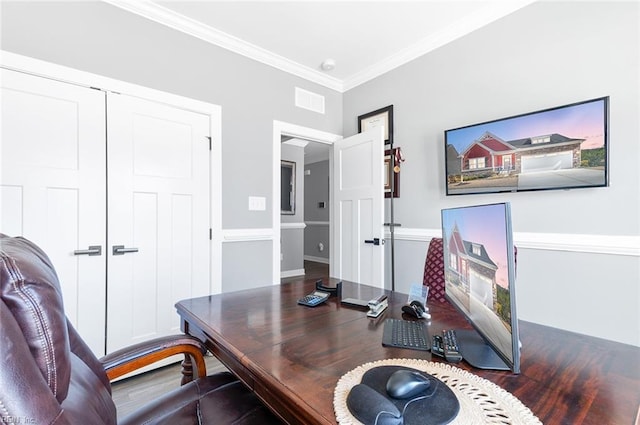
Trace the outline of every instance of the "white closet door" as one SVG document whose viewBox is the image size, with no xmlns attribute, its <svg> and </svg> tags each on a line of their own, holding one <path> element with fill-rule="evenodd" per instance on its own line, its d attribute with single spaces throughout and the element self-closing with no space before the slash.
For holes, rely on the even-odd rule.
<svg viewBox="0 0 640 425">
<path fill-rule="evenodd" d="M 107 103 L 108 129 L 108 242 L 109 246 L 108 275 L 107 352 L 148 339 L 179 332 L 179 320 L 174 305 L 180 299 L 210 294 L 209 249 L 209 116 L 154 102 L 118 94 L 109 94 Z M 118 255 L 113 253 L 114 246 L 122 246 L 125 253 Z"/>
<path fill-rule="evenodd" d="M 14 236 L 21 235 L 40 245 L 51 259 L 56 269 L 62 288 L 66 314 L 95 354 L 101 357 L 105 350 L 105 219 L 106 208 L 105 175 L 105 94 L 100 91 L 2 69 L 1 74 L 1 108 L 2 136 L 0 149 L 1 167 L 0 194 L 0 232 Z M 83 255 L 76 251 L 86 251 L 91 245 L 102 248 L 102 255 Z"/>
</svg>

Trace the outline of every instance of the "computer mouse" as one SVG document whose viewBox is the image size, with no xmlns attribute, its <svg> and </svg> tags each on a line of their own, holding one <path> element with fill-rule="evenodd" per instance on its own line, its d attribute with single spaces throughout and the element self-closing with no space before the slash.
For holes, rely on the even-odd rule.
<svg viewBox="0 0 640 425">
<path fill-rule="evenodd" d="M 429 378 L 416 371 L 402 369 L 393 373 L 389 378 L 386 385 L 387 392 L 392 398 L 403 399 L 409 398 L 421 393 L 430 387 L 431 383 Z"/>
</svg>

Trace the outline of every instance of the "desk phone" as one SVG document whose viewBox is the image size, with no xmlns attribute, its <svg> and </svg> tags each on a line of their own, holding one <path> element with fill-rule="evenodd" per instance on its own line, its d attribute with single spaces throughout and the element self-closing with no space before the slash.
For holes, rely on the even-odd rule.
<svg viewBox="0 0 640 425">
<path fill-rule="evenodd" d="M 326 301 L 330 297 L 330 293 L 320 291 L 316 291 L 303 297 L 298 300 L 298 304 L 301 304 L 307 306 L 314 307 Z"/>
</svg>

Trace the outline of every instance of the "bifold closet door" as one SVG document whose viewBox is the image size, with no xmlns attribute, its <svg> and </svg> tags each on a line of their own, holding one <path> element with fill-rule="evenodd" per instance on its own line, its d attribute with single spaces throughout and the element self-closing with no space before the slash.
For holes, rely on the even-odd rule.
<svg viewBox="0 0 640 425">
<path fill-rule="evenodd" d="M 173 304 L 182 299 L 210 294 L 209 187 L 209 116 L 129 96 L 109 93 L 107 101 L 108 131 L 108 251 L 107 352 L 151 338 L 179 332 L 179 320 Z"/>
<path fill-rule="evenodd" d="M 106 235 L 105 138 L 105 96 L 104 92 L 9 70 L 1 69 L 1 115 L 2 129 L 0 151 L 1 170 L 0 185 L 0 232 L 13 236 L 24 236 L 42 247 L 54 264 L 61 284 L 66 314 L 95 354 L 100 356 L 105 354 L 106 267 L 105 262 Z"/>
</svg>

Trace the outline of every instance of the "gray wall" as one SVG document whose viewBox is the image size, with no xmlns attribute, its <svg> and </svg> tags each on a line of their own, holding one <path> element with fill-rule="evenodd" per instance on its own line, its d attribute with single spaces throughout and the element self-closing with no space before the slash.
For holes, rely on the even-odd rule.
<svg viewBox="0 0 640 425">
<path fill-rule="evenodd" d="M 305 222 L 307 225 L 304 232 L 304 254 L 306 259 L 328 263 L 330 258 L 329 235 L 330 206 L 329 199 L 329 160 L 305 164 L 305 171 L 308 170 L 311 174 L 305 176 Z M 318 208 L 318 202 L 324 202 L 324 208 Z M 322 243 L 323 249 L 321 252 L 318 245 Z"/>
<path fill-rule="evenodd" d="M 8 51 L 116 79 L 216 104 L 222 106 L 222 170 L 223 176 L 222 203 L 222 229 L 259 229 L 272 227 L 272 181 L 273 119 L 337 134 L 342 134 L 342 97 L 339 93 L 249 59 L 102 2 L 3 2 L 1 6 L 1 49 Z M 263 241 L 223 243 L 223 281 L 226 288 L 272 284 L 271 244 Z M 325 96 L 326 115 L 294 107 L 294 90 L 296 86 Z M 261 196 L 267 199 L 266 211 L 248 211 L 248 196 Z M 243 245 L 260 259 L 247 267 Z"/>
<path fill-rule="evenodd" d="M 395 218 L 405 232 L 396 243 L 396 288 L 405 289 L 413 282 L 421 282 L 427 239 L 422 235 L 439 233 L 441 208 L 504 201 L 511 201 L 516 244 L 520 235 L 518 259 L 517 305 L 521 319 L 640 345 L 640 260 L 637 252 L 640 210 L 639 51 L 639 4 L 635 2 L 538 2 L 347 92 L 344 96 L 344 135 L 357 133 L 357 116 L 390 104 L 394 105 L 395 146 L 401 146 L 406 160 L 402 165 L 401 196 L 394 204 Z M 610 99 L 610 188 L 601 188 L 504 194 L 445 197 L 443 130 L 607 95 Z M 577 235 L 582 241 L 594 237 L 614 241 L 632 240 L 635 247 L 621 254 L 566 247 Z M 556 243 L 563 247 L 559 251 L 542 248 L 531 242 L 539 237 L 554 248 Z"/>
<path fill-rule="evenodd" d="M 516 236 L 520 235 L 518 263 L 518 307 L 521 318 L 566 329 L 640 345 L 640 258 L 628 249 L 620 253 L 570 248 L 572 237 L 620 240 L 630 239 L 636 250 L 640 224 L 639 127 L 639 6 L 637 2 L 538 2 L 342 95 L 101 2 L 1 2 L 1 49 L 222 106 L 223 204 L 222 229 L 259 229 L 272 227 L 272 128 L 274 119 L 347 136 L 357 132 L 357 116 L 393 103 L 396 146 L 402 146 L 406 161 L 402 166 L 401 197 L 395 201 L 395 215 L 404 232 L 397 237 L 396 264 L 397 288 L 401 290 L 413 282 L 420 282 L 428 235 L 439 232 L 441 207 L 510 200 Z M 445 197 L 443 130 L 605 95 L 611 96 L 610 127 L 611 186 L 607 188 L 456 197 Z M 272 283 L 272 241 L 225 242 L 222 257 L 224 291 Z M 292 103 L 295 85 L 326 96 L 326 116 L 296 108 Z M 264 196 L 267 200 L 267 211 L 247 211 L 248 196 Z M 561 250 L 546 249 L 530 242 L 538 236 L 551 245 L 568 240 Z"/>
</svg>

